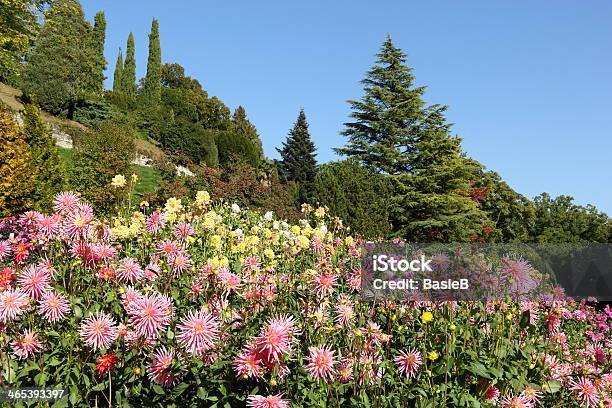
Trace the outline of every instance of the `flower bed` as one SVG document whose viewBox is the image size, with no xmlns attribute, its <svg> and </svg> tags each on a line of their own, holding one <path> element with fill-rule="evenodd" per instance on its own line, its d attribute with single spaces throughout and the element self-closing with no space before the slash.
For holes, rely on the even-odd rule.
<svg viewBox="0 0 612 408">
<path fill-rule="evenodd" d="M 68 396 L 52 406 L 126 406 L 301 407 L 312 406 L 441 407 L 445 406 L 526 407 L 612 406 L 611 339 L 612 309 L 597 310 L 587 304 L 574 302 L 375 302 L 361 300 L 360 243 L 321 209 L 303 208 L 304 219 L 298 226 L 222 203 L 212 204 L 208 193 L 200 191 L 191 204 L 170 198 L 163 209 L 149 209 L 143 202 L 139 211 L 123 210 L 123 215 L 108 221 L 97 220 L 91 207 L 69 192 L 57 196 L 54 214 L 29 213 L 0 222 L 0 360 L 2 386 L 11 388 L 26 387 L 65 388 Z"/>
</svg>

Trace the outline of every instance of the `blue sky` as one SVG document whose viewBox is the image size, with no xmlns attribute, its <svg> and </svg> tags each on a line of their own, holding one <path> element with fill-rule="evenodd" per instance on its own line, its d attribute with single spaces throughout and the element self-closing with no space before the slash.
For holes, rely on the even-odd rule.
<svg viewBox="0 0 612 408">
<path fill-rule="evenodd" d="M 376 1 L 346 0 L 297 2 L 289 1 L 121 1 L 82 1 L 87 16 L 91 21 L 96 11 L 105 10 L 107 21 L 106 55 L 110 65 L 106 76 L 112 78 L 118 47 L 124 48 L 129 31 L 135 34 L 138 77 L 145 75 L 150 22 L 154 16 L 159 19 L 163 62 L 180 62 L 190 76 L 197 78 L 211 95 L 219 96 L 231 109 L 242 104 L 259 131 L 268 157 L 277 157 L 275 149 L 284 140 L 301 107 L 305 108 L 313 139 L 318 147 L 318 159 L 322 162 L 337 159 L 331 148 L 345 144 L 340 133 L 350 111 L 346 100 L 362 96 L 361 81 L 387 33 L 407 54 L 419 85 L 427 85 L 426 101 L 447 104 L 454 132 L 462 137 L 465 152 L 497 172 L 517 190 L 530 198 L 542 192 L 573 195 L 580 204 L 591 203 L 612 215 L 612 123 L 612 3 L 608 0 L 566 0 L 496 1 L 486 0 Z"/>
</svg>

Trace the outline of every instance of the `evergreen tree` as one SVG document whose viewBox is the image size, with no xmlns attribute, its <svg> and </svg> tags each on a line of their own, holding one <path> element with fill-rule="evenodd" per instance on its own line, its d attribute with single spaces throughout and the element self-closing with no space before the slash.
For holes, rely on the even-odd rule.
<svg viewBox="0 0 612 408">
<path fill-rule="evenodd" d="M 32 173 L 35 174 L 34 190 L 32 197 L 35 209 L 41 211 L 50 211 L 54 196 L 63 190 L 64 186 L 64 169 L 54 140 L 49 129 L 40 116 L 40 109 L 34 105 L 27 105 L 23 112 L 23 131 L 25 135 L 25 139 L 29 146 L 32 154 Z"/>
<path fill-rule="evenodd" d="M 122 85 L 121 89 L 125 96 L 129 98 L 133 98 L 136 93 L 136 72 L 135 51 L 134 36 L 130 31 L 127 42 L 126 56 L 124 66 L 122 72 L 122 79 L 121 81 Z"/>
<path fill-rule="evenodd" d="M 247 117 L 245 109 L 242 106 L 238 106 L 234 112 L 232 119 L 232 126 L 234 131 L 244 136 L 250 140 L 255 146 L 262 160 L 264 156 L 263 150 L 262 143 L 257 131 L 256 127 L 251 123 Z"/>
<path fill-rule="evenodd" d="M 153 19 L 151 30 L 149 37 L 149 51 L 147 68 L 147 72 L 144 81 L 143 95 L 148 103 L 155 104 L 155 105 L 159 104 L 161 95 L 161 72 L 162 68 L 161 61 L 161 53 L 159 31 L 159 25 L 157 19 Z"/>
<path fill-rule="evenodd" d="M 32 171 L 31 155 L 29 147 L 25 140 L 22 132 L 9 111 L 0 106 L 0 219 L 7 216 L 18 214 L 31 208 L 32 204 L 31 198 L 34 186 L 33 182 L 34 178 Z"/>
<path fill-rule="evenodd" d="M 424 103 L 422 99 L 424 87 L 413 87 L 414 78 L 409 67 L 405 66 L 406 56 L 399 48 L 395 47 L 390 37 L 387 38 L 377 56 L 376 65 L 367 73 L 367 77 L 363 80 L 365 94 L 362 99 L 349 101 L 352 109 L 351 117 L 356 121 L 345 123 L 346 129 L 341 133 L 349 138 L 347 146 L 335 150 L 340 154 L 355 158 L 365 165 L 379 171 L 390 174 L 398 174 L 408 170 L 406 159 L 412 152 L 412 147 L 424 118 Z"/>
<path fill-rule="evenodd" d="M 391 219 L 398 235 L 415 241 L 426 242 L 434 241 L 455 242 L 463 242 L 486 239 L 488 228 L 492 224 L 476 202 L 470 195 L 471 186 L 470 182 L 475 170 L 475 166 L 461 155 L 461 139 L 449 135 L 449 125 L 445 121 L 443 114 L 445 107 L 433 106 L 427 110 L 427 116 L 412 146 L 413 154 L 409 161 L 410 172 L 391 176 L 395 187 L 395 194 L 392 199 Z"/>
<path fill-rule="evenodd" d="M 355 158 L 366 166 L 390 176 L 393 182 L 395 193 L 391 201 L 391 221 L 396 234 L 416 241 L 463 241 L 482 238 L 483 229 L 489 222 L 474 200 L 469 196 L 470 183 L 475 170 L 462 155 L 459 138 L 452 137 L 444 116 L 445 107 L 436 105 L 426 106 L 422 98 L 424 87 L 415 87 L 411 68 L 406 65 L 406 55 L 387 37 L 377 57 L 376 63 L 363 81 L 365 94 L 361 101 L 350 101 L 353 110 L 351 117 L 357 120 L 345 124 L 346 128 L 343 133 L 348 137 L 348 144 L 336 152 Z"/>
<path fill-rule="evenodd" d="M 299 191 L 298 198 L 302 203 L 309 202 L 312 196 L 313 182 L 317 172 L 316 152 L 316 148 L 311 139 L 305 114 L 302 108 L 293 127 L 289 133 L 286 141 L 281 148 L 277 150 L 281 156 L 281 160 L 279 163 L 279 175 L 285 181 L 293 181 L 297 183 Z"/>
<path fill-rule="evenodd" d="M 390 199 L 392 188 L 389 178 L 351 160 L 345 160 L 336 162 L 327 163 L 321 166 L 315 178 L 313 202 L 327 207 L 332 215 L 339 217 L 354 232 L 370 239 L 385 237 L 391 232 L 391 226 L 389 220 Z"/>
<path fill-rule="evenodd" d="M 77 104 L 89 95 L 91 80 L 91 75 L 97 62 L 92 51 L 90 38 L 91 26 L 85 21 L 83 11 L 78 1 L 74 0 L 58 0 L 53 2 L 45 15 L 45 23 L 36 40 L 24 71 L 23 82 L 23 88 L 26 94 L 35 97 L 38 103 L 46 110 L 55 114 L 66 112 L 70 118 Z"/>
<path fill-rule="evenodd" d="M 120 47 L 115 67 L 113 81 L 113 92 L 117 93 L 121 92 L 122 88 L 123 66 L 123 60 L 121 48 Z"/>
<path fill-rule="evenodd" d="M 94 25 L 91 37 L 91 46 L 93 54 L 94 63 L 94 69 L 91 78 L 91 83 L 92 91 L 99 94 L 103 91 L 105 78 L 104 73 L 107 63 L 104 56 L 104 49 L 106 25 L 105 14 L 101 11 L 94 16 Z"/>
</svg>

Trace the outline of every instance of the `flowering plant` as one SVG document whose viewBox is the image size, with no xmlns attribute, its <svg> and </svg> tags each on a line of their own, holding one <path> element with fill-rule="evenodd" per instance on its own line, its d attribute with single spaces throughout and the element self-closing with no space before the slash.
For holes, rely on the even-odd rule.
<svg viewBox="0 0 612 408">
<path fill-rule="evenodd" d="M 200 192 L 191 203 L 171 198 L 164 207 L 125 211 L 111 220 L 99 220 L 91 207 L 72 192 L 57 195 L 53 214 L 28 213 L 0 222 L 0 366 L 3 387 L 66 387 L 69 399 L 57 401 L 54 406 L 212 406 L 285 407 L 321 406 L 436 407 L 440 406 L 527 407 L 610 406 L 612 402 L 611 345 L 612 309 L 598 310 L 586 303 L 569 300 L 463 302 L 371 301 L 361 298 L 361 241 L 351 236 L 321 208 L 303 207 L 303 220 L 292 226 L 268 213 L 262 215 L 234 205 L 212 202 L 208 193 Z"/>
</svg>

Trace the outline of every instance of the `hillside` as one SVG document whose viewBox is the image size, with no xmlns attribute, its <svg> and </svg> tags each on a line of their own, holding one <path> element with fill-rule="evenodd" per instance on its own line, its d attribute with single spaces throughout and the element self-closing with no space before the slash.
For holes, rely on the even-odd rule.
<svg viewBox="0 0 612 408">
<path fill-rule="evenodd" d="M 139 156 L 134 163 L 134 171 L 139 177 L 140 181 L 136 188 L 136 193 L 141 194 L 154 191 L 160 179 L 159 173 L 148 164 L 151 157 L 160 158 L 165 156 L 164 152 L 158 147 L 146 140 L 136 138 L 135 143 Z M 43 119 L 50 128 L 58 146 L 60 152 L 60 156 L 66 165 L 70 165 L 72 158 L 72 142 L 70 134 L 72 129 L 87 130 L 87 127 L 78 122 L 64 118 L 60 118 L 43 111 L 42 114 Z M 16 112 L 22 111 L 24 106 L 21 100 L 22 91 L 0 82 L 0 101 Z"/>
</svg>

